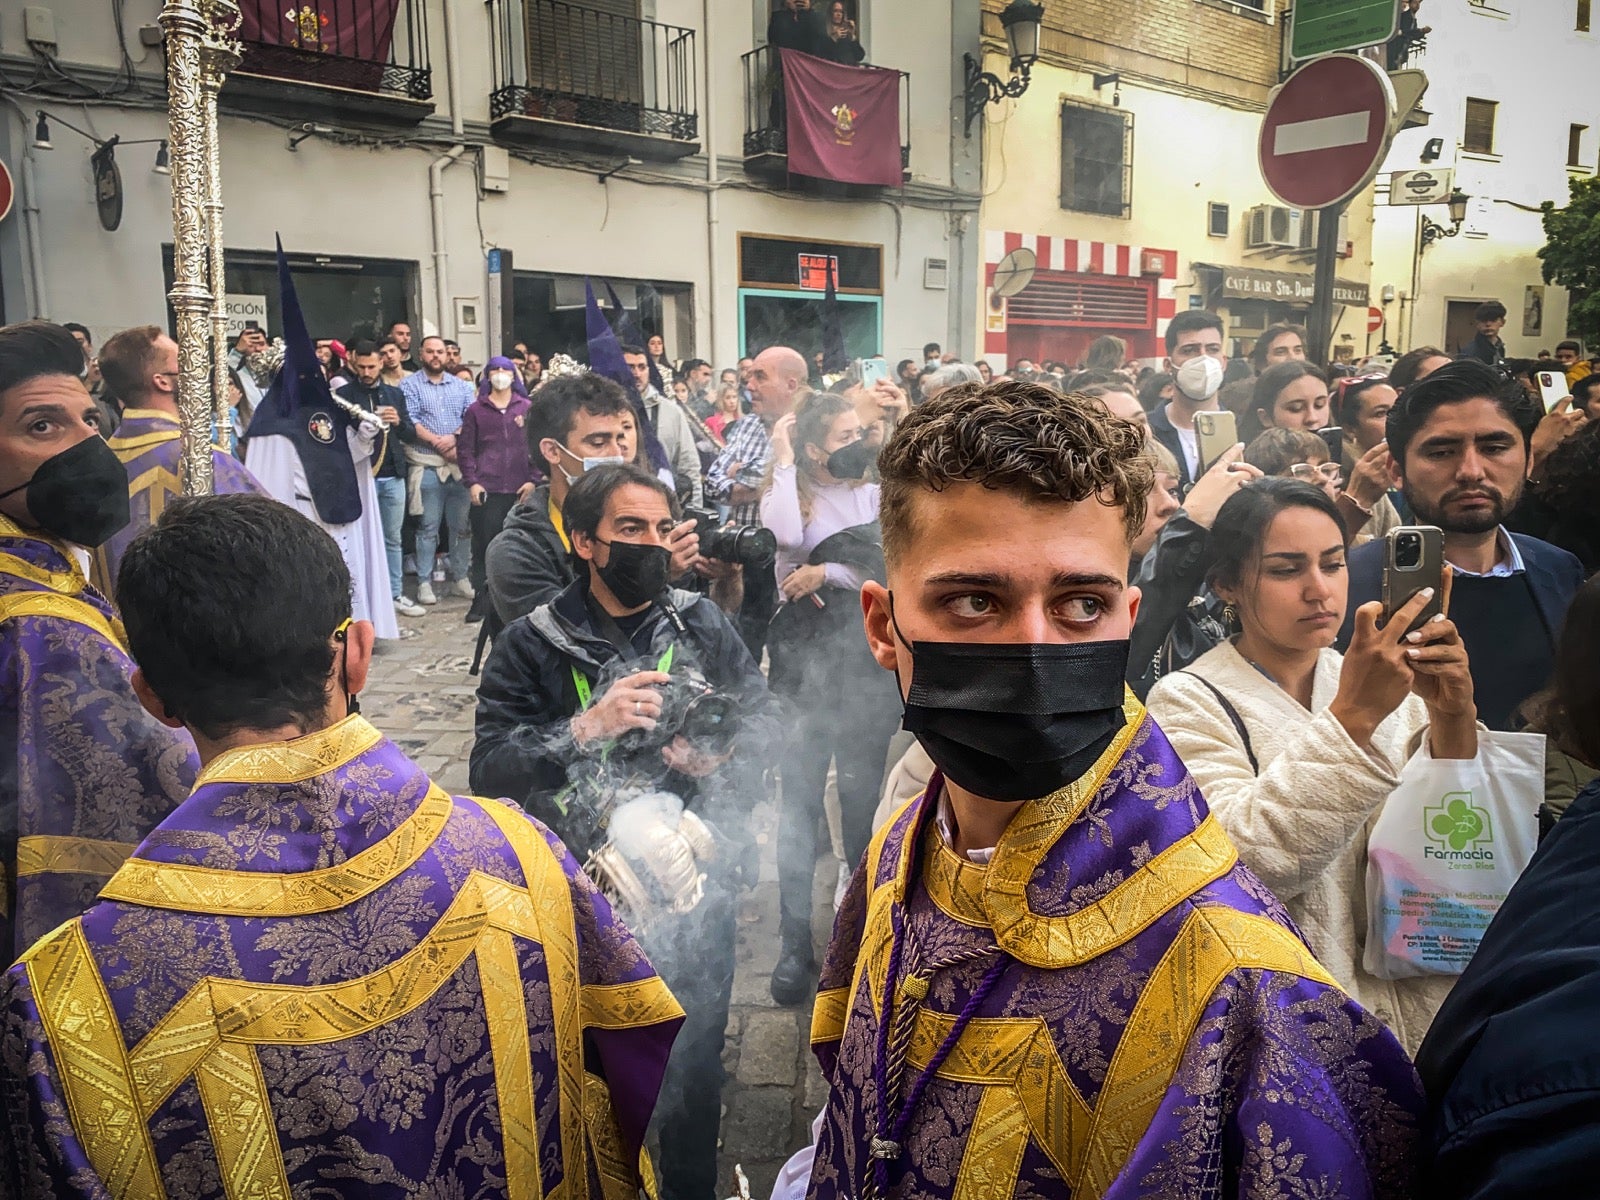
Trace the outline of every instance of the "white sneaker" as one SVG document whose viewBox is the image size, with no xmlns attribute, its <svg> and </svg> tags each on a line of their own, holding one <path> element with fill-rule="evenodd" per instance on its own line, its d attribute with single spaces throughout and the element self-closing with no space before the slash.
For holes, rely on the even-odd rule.
<svg viewBox="0 0 1600 1200">
<path fill-rule="evenodd" d="M 458 580 L 453 584 L 455 594 L 470 601 L 474 599 L 476 595 L 473 585 L 467 580 Z"/>
<path fill-rule="evenodd" d="M 426 609 L 420 604 L 403 595 L 393 600 L 394 610 L 402 616 L 411 617 L 420 617 L 426 614 Z"/>
<path fill-rule="evenodd" d="M 430 582 L 424 581 L 418 585 L 416 600 L 421 605 L 437 605 L 438 599 Z"/>
</svg>

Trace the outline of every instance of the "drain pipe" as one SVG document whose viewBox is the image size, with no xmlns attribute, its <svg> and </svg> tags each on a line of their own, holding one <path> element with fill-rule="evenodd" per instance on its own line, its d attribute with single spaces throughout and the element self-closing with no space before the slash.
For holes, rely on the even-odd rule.
<svg viewBox="0 0 1600 1200">
<path fill-rule="evenodd" d="M 29 270 L 33 294 L 30 308 L 32 316 L 42 319 L 49 319 L 49 306 L 45 279 L 37 183 L 32 152 L 28 150 L 22 155 L 21 168 L 23 195 L 22 216 L 28 248 Z"/>
<path fill-rule="evenodd" d="M 707 353 L 711 361 L 716 362 L 720 353 L 717 293 L 720 275 L 720 191 L 718 158 L 715 144 L 716 124 L 716 90 L 712 70 L 714 37 L 711 15 L 711 0 L 702 0 L 702 26 L 705 50 L 705 106 L 704 149 L 707 160 L 707 254 L 709 281 L 707 291 L 708 328 L 709 344 Z"/>
<path fill-rule="evenodd" d="M 444 172 L 466 153 L 460 82 L 459 42 L 455 0 L 443 0 L 447 90 L 452 137 L 456 143 L 451 149 L 432 163 L 429 169 L 429 190 L 432 227 L 432 246 L 439 336 L 453 338 L 458 333 L 451 326 L 450 284 L 448 274 L 448 245 L 444 206 Z"/>
</svg>

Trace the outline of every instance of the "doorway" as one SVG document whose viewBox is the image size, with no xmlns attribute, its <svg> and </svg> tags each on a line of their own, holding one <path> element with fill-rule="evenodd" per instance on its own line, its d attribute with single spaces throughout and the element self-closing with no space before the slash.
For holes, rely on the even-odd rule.
<svg viewBox="0 0 1600 1200">
<path fill-rule="evenodd" d="M 1477 308 L 1486 301 L 1485 299 L 1447 300 L 1444 344 L 1442 348 L 1453 357 L 1462 353 L 1477 334 L 1477 326 L 1474 315 Z"/>
</svg>

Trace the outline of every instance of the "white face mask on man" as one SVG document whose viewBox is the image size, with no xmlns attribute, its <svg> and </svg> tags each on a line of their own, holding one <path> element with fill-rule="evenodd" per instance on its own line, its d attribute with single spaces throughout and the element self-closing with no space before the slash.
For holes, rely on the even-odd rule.
<svg viewBox="0 0 1600 1200">
<path fill-rule="evenodd" d="M 1224 374 L 1223 365 L 1210 355 L 1201 355 L 1186 362 L 1179 369 L 1175 378 L 1176 385 L 1185 397 L 1195 402 L 1204 402 L 1216 395 L 1222 385 Z"/>
</svg>

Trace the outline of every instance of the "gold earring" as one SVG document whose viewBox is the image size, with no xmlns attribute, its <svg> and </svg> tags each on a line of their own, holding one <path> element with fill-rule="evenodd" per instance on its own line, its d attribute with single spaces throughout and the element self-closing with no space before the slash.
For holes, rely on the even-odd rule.
<svg viewBox="0 0 1600 1200">
<path fill-rule="evenodd" d="M 1225 625 L 1231 626 L 1237 623 L 1237 610 L 1233 603 L 1229 602 L 1224 604 L 1222 611 L 1222 620 Z"/>
</svg>

